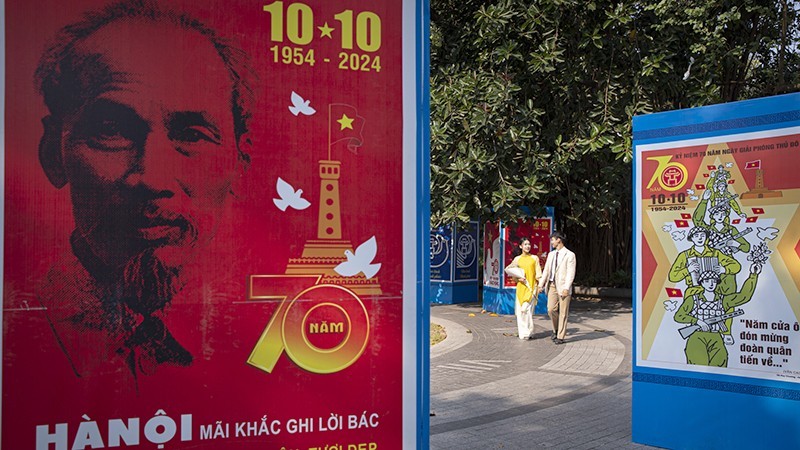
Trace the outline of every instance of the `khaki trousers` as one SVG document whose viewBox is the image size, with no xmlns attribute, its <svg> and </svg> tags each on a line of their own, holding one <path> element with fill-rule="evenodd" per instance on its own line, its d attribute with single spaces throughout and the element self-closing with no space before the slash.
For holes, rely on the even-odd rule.
<svg viewBox="0 0 800 450">
<path fill-rule="evenodd" d="M 552 321 L 553 325 L 553 330 L 558 339 L 564 339 L 566 335 L 567 323 L 569 310 L 569 306 L 571 299 L 571 295 L 564 296 L 560 296 L 557 291 L 554 283 L 549 283 L 548 294 L 548 302 L 547 304 L 548 314 Z"/>
</svg>

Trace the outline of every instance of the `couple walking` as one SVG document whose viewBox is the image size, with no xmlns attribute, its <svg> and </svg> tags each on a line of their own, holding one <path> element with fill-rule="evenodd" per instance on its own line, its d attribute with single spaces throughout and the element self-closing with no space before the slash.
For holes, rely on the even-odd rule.
<svg viewBox="0 0 800 450">
<path fill-rule="evenodd" d="M 576 262 L 574 253 L 566 248 L 564 243 L 566 239 L 563 233 L 554 232 L 550 238 L 552 250 L 548 255 L 544 268 L 540 267 L 538 256 L 530 254 L 531 244 L 529 238 L 522 238 L 519 247 L 522 253 L 513 260 L 506 269 L 506 273 L 517 279 L 515 311 L 520 339 L 529 339 L 533 338 L 534 326 L 532 317 L 536 296 L 542 292 L 547 292 L 548 301 L 547 306 L 548 314 L 552 321 L 553 329 L 552 339 L 557 344 L 563 344 L 566 334 L 566 328 Z"/>
</svg>

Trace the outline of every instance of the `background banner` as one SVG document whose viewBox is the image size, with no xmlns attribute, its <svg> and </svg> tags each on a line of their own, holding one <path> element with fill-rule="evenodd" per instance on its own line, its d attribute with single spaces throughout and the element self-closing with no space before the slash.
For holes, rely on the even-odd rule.
<svg viewBox="0 0 800 450">
<path fill-rule="evenodd" d="M 453 227 L 450 225 L 444 225 L 430 231 L 430 261 L 431 275 L 430 277 L 432 281 L 453 281 L 453 252 L 454 238 Z"/>
<path fill-rule="evenodd" d="M 531 254 L 537 256 L 541 267 L 543 268 L 546 261 L 547 256 L 551 249 L 550 244 L 550 235 L 553 230 L 553 220 L 552 215 L 547 217 L 532 218 L 528 220 L 519 220 L 515 223 L 509 223 L 505 225 L 506 237 L 504 244 L 505 257 L 504 264 L 508 266 L 514 258 L 514 255 L 522 253 L 518 245 L 523 238 L 529 238 L 531 242 Z M 516 289 L 517 282 L 510 277 L 504 274 L 504 288 L 509 289 Z M 548 214 L 553 214 L 549 210 Z"/>
<path fill-rule="evenodd" d="M 499 223 L 487 221 L 484 226 L 483 253 L 484 257 L 483 272 L 483 285 L 492 288 L 500 288 L 501 255 L 501 228 Z"/>
<path fill-rule="evenodd" d="M 428 228 L 427 146 L 419 116 L 426 101 L 425 57 L 426 1 L 196 1 L 6 0 L 4 255 L 3 288 L 2 447 L 10 449 L 57 448 L 321 448 L 327 445 L 360 448 L 401 448 L 418 446 L 427 422 L 425 379 L 427 338 L 418 330 L 428 244 L 419 238 Z"/>
<path fill-rule="evenodd" d="M 456 229 L 454 248 L 455 260 L 454 281 L 477 281 L 479 264 L 478 255 L 479 223 L 476 221 L 470 221 L 465 229 Z"/>
</svg>

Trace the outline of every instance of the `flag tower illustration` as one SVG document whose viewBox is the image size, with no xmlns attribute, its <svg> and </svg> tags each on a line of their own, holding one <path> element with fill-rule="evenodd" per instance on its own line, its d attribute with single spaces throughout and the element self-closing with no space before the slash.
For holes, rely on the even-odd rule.
<svg viewBox="0 0 800 450">
<path fill-rule="evenodd" d="M 761 160 L 746 162 L 745 169 L 748 170 L 756 170 L 756 175 L 755 188 L 741 195 L 741 199 L 762 198 L 782 197 L 782 191 L 773 191 L 766 188 L 764 181 L 764 175 L 763 170 L 761 167 Z"/>
<path fill-rule="evenodd" d="M 382 293 L 378 275 L 368 278 L 362 273 L 353 276 L 343 277 L 333 269 L 347 259 L 345 252 L 353 252 L 355 247 L 349 239 L 343 237 L 341 215 L 342 211 L 339 184 L 343 162 L 332 159 L 332 147 L 345 141 L 349 150 L 355 154 L 363 142 L 362 133 L 365 119 L 358 115 L 355 107 L 344 104 L 329 104 L 328 109 L 328 151 L 327 158 L 318 162 L 318 172 L 320 180 L 320 193 L 318 207 L 317 237 L 306 241 L 301 257 L 289 259 L 285 275 L 322 275 L 319 284 L 333 284 L 345 287 L 358 295 L 378 295 Z"/>
</svg>

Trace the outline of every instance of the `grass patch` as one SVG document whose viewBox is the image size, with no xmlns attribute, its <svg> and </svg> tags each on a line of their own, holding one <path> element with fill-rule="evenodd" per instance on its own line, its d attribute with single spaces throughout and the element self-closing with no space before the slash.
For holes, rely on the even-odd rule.
<svg viewBox="0 0 800 450">
<path fill-rule="evenodd" d="M 431 323 L 430 328 L 430 345 L 432 346 L 442 341 L 446 338 L 446 333 L 445 328 L 437 324 Z"/>
</svg>

